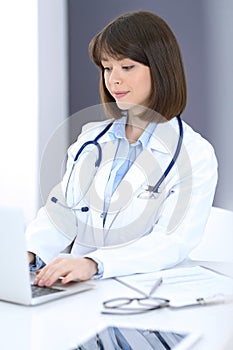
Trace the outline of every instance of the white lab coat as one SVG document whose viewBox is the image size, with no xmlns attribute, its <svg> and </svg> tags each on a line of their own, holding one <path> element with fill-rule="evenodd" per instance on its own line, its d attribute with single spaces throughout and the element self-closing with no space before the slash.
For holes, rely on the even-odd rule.
<svg viewBox="0 0 233 350">
<path fill-rule="evenodd" d="M 103 263 L 104 269 L 103 278 L 128 274 L 148 272 L 171 267 L 185 259 L 189 253 L 200 241 L 209 215 L 213 200 L 217 181 L 217 161 L 212 146 L 183 121 L 184 135 L 181 151 L 176 163 L 161 186 L 161 193 L 158 199 L 142 199 L 137 197 L 143 192 L 142 186 L 147 184 L 154 185 L 166 168 L 173 156 L 177 145 L 179 131 L 176 118 L 168 122 L 158 125 L 145 150 L 139 156 L 128 172 L 116 191 L 116 196 L 111 199 L 104 230 L 102 216 L 104 192 L 116 149 L 116 144 L 110 140 L 108 132 L 100 138 L 99 142 L 103 153 L 102 161 L 93 181 L 94 164 L 97 157 L 97 148 L 91 146 L 84 149 L 71 173 L 74 157 L 85 141 L 94 139 L 103 129 L 109 121 L 87 124 L 84 128 L 76 143 L 71 146 L 68 152 L 67 170 L 60 185 L 55 187 L 48 199 L 47 205 L 39 210 L 37 217 L 28 227 L 26 233 L 28 245 L 28 250 L 37 254 L 46 264 L 58 256 L 61 252 L 69 250 L 72 256 L 86 256 L 97 259 Z M 61 203 L 72 206 L 77 203 L 79 209 L 87 206 L 89 210 L 85 212 L 69 210 L 51 202 L 51 196 L 55 196 Z M 63 196 L 67 190 L 67 203 Z"/>
</svg>

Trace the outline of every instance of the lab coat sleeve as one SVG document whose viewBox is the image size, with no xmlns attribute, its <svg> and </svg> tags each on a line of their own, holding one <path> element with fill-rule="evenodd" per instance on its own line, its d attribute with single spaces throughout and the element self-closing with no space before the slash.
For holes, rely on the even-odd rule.
<svg viewBox="0 0 233 350">
<path fill-rule="evenodd" d="M 45 263 L 49 262 L 59 255 L 60 252 L 62 251 L 71 243 L 69 238 L 61 234 L 58 229 L 54 226 L 50 220 L 46 211 L 45 206 L 39 209 L 36 217 L 28 226 L 26 230 L 27 250 L 35 254 L 41 258 Z"/>
<path fill-rule="evenodd" d="M 63 208 L 58 204 L 51 202 L 51 197 L 53 196 L 57 198 L 61 201 L 61 196 L 64 200 L 64 193 L 67 180 L 72 164 L 72 157 L 69 150 L 68 153 L 67 169 L 62 182 L 53 188 L 48 197 L 46 205 L 39 209 L 36 217 L 28 226 L 26 230 L 27 250 L 33 253 L 41 259 L 47 264 L 55 258 L 69 246 L 72 241 L 73 236 L 69 234 L 62 229 L 63 218 L 72 214 L 67 209 Z"/>
<path fill-rule="evenodd" d="M 55 258 L 61 253 L 69 250 L 69 246 L 74 238 L 75 234 L 71 232 L 64 232 L 54 219 L 54 215 L 57 217 L 61 217 L 60 223 L 62 224 L 63 218 L 66 217 L 73 219 L 71 211 L 67 209 L 63 209 L 65 212 L 63 216 L 61 207 L 57 204 L 52 203 L 50 199 L 52 195 L 50 194 L 46 205 L 39 209 L 36 217 L 28 226 L 25 233 L 27 242 L 27 250 L 35 254 L 47 264 Z M 82 132 L 75 143 L 71 145 L 68 151 L 68 157 L 65 174 L 61 183 L 53 188 L 52 192 L 56 187 L 59 188 L 59 193 L 64 199 L 64 195 L 67 184 L 72 167 L 74 158 L 78 150 L 84 142 L 93 137 L 97 133 L 101 131 L 103 127 L 108 121 L 103 122 L 89 123 L 83 126 Z M 57 193 L 54 193 L 56 198 Z"/>
<path fill-rule="evenodd" d="M 125 245 L 98 249 L 87 256 L 102 261 L 104 268 L 103 278 L 138 273 L 144 273 L 172 267 L 185 259 L 193 248 L 199 243 L 203 234 L 210 212 L 214 196 L 217 180 L 217 161 L 212 146 L 204 139 L 197 137 L 195 140 L 186 145 L 191 161 L 192 171 L 184 176 L 180 181 L 173 185 L 171 190 L 165 201 L 158 219 L 154 225 L 152 232 L 131 243 Z M 190 176 L 192 181 L 192 186 L 190 199 L 183 213 L 184 214 L 178 225 L 170 230 L 169 223 L 181 192 L 190 191 Z"/>
</svg>

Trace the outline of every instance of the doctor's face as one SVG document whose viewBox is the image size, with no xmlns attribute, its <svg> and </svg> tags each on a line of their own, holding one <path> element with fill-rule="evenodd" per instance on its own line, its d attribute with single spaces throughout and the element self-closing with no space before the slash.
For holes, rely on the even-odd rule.
<svg viewBox="0 0 233 350">
<path fill-rule="evenodd" d="M 146 106 L 148 105 L 149 98 L 151 94 L 151 89 L 152 85 L 151 80 L 150 68 L 138 62 L 128 58 L 124 58 L 119 60 L 116 60 L 111 57 L 107 56 L 101 61 L 104 71 L 104 80 L 106 87 L 115 100 L 117 105 L 120 109 L 129 109 L 133 106 L 137 105 Z"/>
</svg>

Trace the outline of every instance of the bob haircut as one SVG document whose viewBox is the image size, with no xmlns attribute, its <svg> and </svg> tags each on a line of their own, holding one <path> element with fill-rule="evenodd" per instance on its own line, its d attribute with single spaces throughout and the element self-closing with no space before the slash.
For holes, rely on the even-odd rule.
<svg viewBox="0 0 233 350">
<path fill-rule="evenodd" d="M 182 113 L 186 106 L 187 94 L 186 80 L 183 62 L 179 46 L 173 33 L 164 20 L 158 16 L 150 12 L 144 11 L 138 11 L 121 15 L 111 22 L 98 33 L 91 41 L 89 45 L 89 54 L 91 59 L 100 68 L 100 94 L 103 105 L 104 104 L 107 114 L 116 119 L 120 118 L 122 114 L 115 101 L 105 86 L 104 77 L 104 71 L 101 60 L 107 56 L 120 60 L 124 58 L 129 58 L 147 66 L 150 68 L 152 84 L 152 89 L 148 107 L 152 111 L 157 113 L 168 120 Z"/>
</svg>

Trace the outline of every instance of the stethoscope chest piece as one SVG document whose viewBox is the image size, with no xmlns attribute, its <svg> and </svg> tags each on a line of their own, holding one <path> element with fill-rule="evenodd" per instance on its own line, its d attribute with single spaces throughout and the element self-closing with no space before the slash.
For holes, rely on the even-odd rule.
<svg viewBox="0 0 233 350">
<path fill-rule="evenodd" d="M 138 194 L 137 198 L 144 199 L 158 199 L 159 195 L 160 197 L 161 192 L 160 188 L 156 189 L 156 191 L 154 191 L 154 186 L 150 185 L 143 185 L 141 188 L 142 191 Z"/>
</svg>

